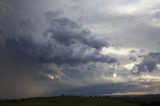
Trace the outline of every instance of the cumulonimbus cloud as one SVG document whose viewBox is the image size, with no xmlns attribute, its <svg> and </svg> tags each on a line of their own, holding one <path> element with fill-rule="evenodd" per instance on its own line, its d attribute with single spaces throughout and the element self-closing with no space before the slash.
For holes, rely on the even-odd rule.
<svg viewBox="0 0 160 106">
<path fill-rule="evenodd" d="M 107 64 L 116 62 L 117 60 L 110 56 L 106 55 L 102 55 L 100 52 L 101 48 L 110 46 L 104 39 L 99 37 L 92 35 L 90 31 L 79 24 L 68 18 L 64 17 L 60 17 L 54 18 L 48 21 L 48 27 L 42 35 L 35 35 L 34 30 L 34 24 L 33 20 L 29 18 L 25 18 L 17 17 L 18 23 L 16 23 L 16 27 L 14 31 L 4 26 L 0 31 L 0 45 L 1 51 L 0 55 L 1 59 L 0 61 L 1 65 L 0 78 L 0 91 L 1 97 L 20 97 L 37 96 L 46 94 L 50 89 L 48 84 L 47 73 L 53 74 L 53 76 L 57 76 L 61 74 L 63 75 L 63 71 L 67 71 L 73 65 L 74 67 L 78 66 L 82 64 L 84 65 L 90 63 L 94 63 L 98 62 Z M 55 67 L 63 67 L 62 72 L 59 72 L 58 68 L 53 68 Z M 29 86 L 25 93 L 25 88 L 19 88 L 22 86 Z M 52 68 L 47 67 L 52 63 Z M 12 80 L 13 84 L 10 84 L 10 80 Z M 2 92 L 9 92 L 6 94 Z M 58 76 L 54 78 L 59 78 Z M 64 65 L 67 64 L 67 67 Z"/>
</svg>

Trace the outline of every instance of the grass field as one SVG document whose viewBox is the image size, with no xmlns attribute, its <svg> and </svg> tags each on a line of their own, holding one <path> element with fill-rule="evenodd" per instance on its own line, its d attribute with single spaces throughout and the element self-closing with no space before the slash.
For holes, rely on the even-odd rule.
<svg viewBox="0 0 160 106">
<path fill-rule="evenodd" d="M 101 97 L 87 97 L 69 96 L 61 96 L 57 97 L 46 97 L 32 98 L 28 99 L 14 100 L 1 100 L 0 102 L 0 106 L 160 106 L 160 99 L 149 99 L 127 98 L 119 98 Z"/>
</svg>

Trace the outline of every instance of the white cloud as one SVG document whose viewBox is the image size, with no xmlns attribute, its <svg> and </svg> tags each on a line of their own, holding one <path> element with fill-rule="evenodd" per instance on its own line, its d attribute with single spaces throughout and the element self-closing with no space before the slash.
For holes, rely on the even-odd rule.
<svg viewBox="0 0 160 106">
<path fill-rule="evenodd" d="M 109 48 L 103 47 L 101 53 L 105 55 L 111 54 L 114 55 L 119 55 L 126 56 L 130 55 L 132 50 L 136 50 L 137 52 L 137 49 L 133 48 L 129 48 L 115 47 L 107 47 Z"/>
</svg>

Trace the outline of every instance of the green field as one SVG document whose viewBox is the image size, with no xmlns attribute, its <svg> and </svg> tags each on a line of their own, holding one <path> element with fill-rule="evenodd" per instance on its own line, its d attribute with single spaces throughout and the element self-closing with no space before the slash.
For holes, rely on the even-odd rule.
<svg viewBox="0 0 160 106">
<path fill-rule="evenodd" d="M 119 98 L 101 97 L 86 97 L 68 96 L 61 96 L 57 97 L 46 97 L 32 98 L 28 99 L 14 100 L 1 100 L 0 102 L 0 106 L 160 106 L 160 99 L 146 99 L 126 98 Z"/>
</svg>

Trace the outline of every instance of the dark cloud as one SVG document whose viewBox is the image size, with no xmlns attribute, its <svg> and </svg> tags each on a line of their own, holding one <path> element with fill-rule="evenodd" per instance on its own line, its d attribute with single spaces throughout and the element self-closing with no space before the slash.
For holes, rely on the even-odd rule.
<svg viewBox="0 0 160 106">
<path fill-rule="evenodd" d="M 0 19 L 4 17 L 8 12 L 9 11 L 13 8 L 12 7 L 10 4 L 8 4 L 3 0 L 1 1 L 0 2 L 0 11 L 1 15 L 0 13 Z"/>
<path fill-rule="evenodd" d="M 159 61 L 160 57 L 160 52 L 150 52 L 149 55 L 150 56 L 158 59 Z"/>
<path fill-rule="evenodd" d="M 35 96 L 39 96 L 44 94 L 48 90 L 48 86 L 46 86 L 45 80 L 41 80 L 41 75 L 40 77 L 39 72 L 43 71 L 44 68 L 38 63 L 28 56 L 10 48 L 0 45 L 0 59 L 1 57 L 0 64 L 0 98 L 15 98 L 22 97 Z"/>
<path fill-rule="evenodd" d="M 108 45 L 108 43 L 104 40 L 98 37 L 94 36 L 91 35 L 89 31 L 90 30 L 85 29 L 81 26 L 79 25 L 75 22 L 66 18 L 65 18 L 61 17 L 63 18 L 53 19 L 51 22 L 48 31 L 46 32 L 46 36 L 49 36 L 59 44 L 57 45 L 65 46 L 66 50 L 66 51 L 69 50 L 68 53 L 70 54 L 67 54 L 67 52 L 64 55 L 66 57 L 61 56 L 60 59 L 57 55 L 56 60 L 64 61 L 62 59 L 62 58 L 68 63 L 84 63 L 92 61 L 94 62 L 98 62 L 98 61 L 102 62 L 111 63 L 116 61 L 115 59 L 108 56 L 104 56 L 99 53 L 99 50 L 103 47 L 107 47 Z M 60 49 L 59 47 L 58 49 Z"/>
<path fill-rule="evenodd" d="M 87 95 L 94 96 L 96 95 L 101 96 L 105 96 L 114 94 L 119 93 L 119 92 L 123 94 L 124 93 L 126 92 L 143 91 L 143 89 L 137 87 L 139 87 L 139 84 L 129 83 L 109 83 L 107 84 L 103 84 L 94 86 L 82 87 L 71 89 L 64 89 L 62 93 L 66 95 L 76 95 L 89 96 Z M 140 83 L 141 86 L 145 85 L 145 83 Z M 135 89 L 136 88 L 138 89 Z"/>
<path fill-rule="evenodd" d="M 135 62 L 137 59 L 135 56 L 133 56 L 129 58 L 131 60 Z"/>
<path fill-rule="evenodd" d="M 66 18 L 60 18 L 56 19 L 53 19 L 50 24 L 48 30 L 43 34 L 45 35 L 40 36 L 43 41 L 39 41 L 37 42 L 34 40 L 35 36 L 30 33 L 33 31 L 28 29 L 33 27 L 28 23 L 32 23 L 27 19 L 28 20 L 22 20 L 19 25 L 23 28 L 27 28 L 27 31 L 24 31 L 18 35 L 6 38 L 6 45 L 11 48 L 20 52 L 24 54 L 29 55 L 37 60 L 45 63 L 49 63 L 64 64 L 64 63 L 71 64 L 75 64 L 92 62 L 96 62 L 111 63 L 116 62 L 116 59 L 109 56 L 105 56 L 99 53 L 99 52 L 102 47 L 106 47 L 109 45 L 103 39 L 90 35 L 90 33 L 88 30 L 84 29 L 79 25 L 73 21 L 70 20 Z"/>
<path fill-rule="evenodd" d="M 141 6 L 143 1 L 134 0 L 134 1 L 121 0 L 117 2 L 112 0 L 97 0 L 89 2 L 85 0 L 78 1 L 68 0 L 39 0 L 37 3 L 37 0 L 18 0 L 14 1 L 8 0 L 1 0 L 0 3 L 0 98 L 23 97 L 48 95 L 49 94 L 57 94 L 61 93 L 70 94 L 80 94 L 93 95 L 109 93 L 131 91 L 127 89 L 136 86 L 131 86 L 120 83 L 121 82 L 128 82 L 137 79 L 130 73 L 133 64 L 137 64 L 133 68 L 134 72 L 139 74 L 147 72 L 152 72 L 157 69 L 157 66 L 160 62 L 159 52 L 151 52 L 147 55 L 143 55 L 147 52 L 153 50 L 156 51 L 160 48 L 153 42 L 159 42 L 159 27 L 158 23 L 159 17 L 159 7 L 154 7 L 160 2 L 156 1 L 154 2 L 148 1 L 144 2 L 145 5 Z M 102 49 L 107 52 L 109 46 L 116 46 L 122 48 L 122 49 L 108 51 L 115 54 L 105 55 L 102 54 Z M 145 7 L 149 3 L 152 8 Z M 132 4 L 137 8 L 132 8 L 131 4 Z M 125 54 L 123 56 L 117 54 L 119 53 Z M 141 64 L 136 63 L 142 60 Z M 107 39 L 111 39 L 109 44 Z M 143 47 L 143 52 L 139 51 Z M 113 82 L 116 84 L 108 84 Z M 138 90 L 138 87 L 133 90 Z M 103 84 L 107 84 L 109 85 L 101 85 Z"/>
<path fill-rule="evenodd" d="M 146 71 L 153 72 L 156 68 L 156 62 L 151 60 L 144 60 L 141 64 L 137 65 L 139 71 L 142 72 L 148 72 Z"/>
<path fill-rule="evenodd" d="M 100 48 L 108 46 L 108 45 L 105 40 L 104 40 L 100 38 L 95 36 L 91 36 L 89 30 L 85 29 L 84 29 L 79 25 L 75 22 L 66 18 L 61 17 L 63 18 L 54 19 L 51 21 L 50 28 L 49 28 L 47 33 L 51 34 L 52 37 L 59 43 L 66 45 L 70 45 L 77 42 L 80 43 L 81 43 L 90 47 L 97 48 L 95 49 L 100 49 Z"/>
<path fill-rule="evenodd" d="M 150 73 L 157 69 L 157 64 L 159 64 L 160 62 L 160 53 L 158 52 L 150 52 L 147 56 L 146 55 L 141 63 L 137 65 L 138 71 L 138 73 L 145 72 L 150 72 Z"/>
<path fill-rule="evenodd" d="M 54 14 L 49 12 L 45 14 L 48 24 L 48 28 L 43 33 L 38 35 L 36 32 L 36 26 L 32 18 L 24 17 L 20 17 L 18 16 L 14 19 L 11 20 L 15 22 L 15 24 L 8 27 L 8 25 L 5 21 L 0 31 L 0 68 L 0 98 L 28 97 L 31 96 L 39 96 L 48 94 L 48 92 L 52 91 L 51 87 L 53 87 L 55 82 L 50 82 L 49 75 L 53 76 L 56 81 L 62 76 L 67 78 L 76 75 L 81 72 L 78 66 L 82 67 L 90 63 L 107 63 L 107 64 L 116 62 L 117 60 L 115 58 L 105 55 L 101 55 L 100 51 L 102 47 L 108 47 L 109 45 L 105 40 L 95 36 L 91 34 L 91 32 L 78 23 L 73 21 L 68 18 L 62 17 L 58 17 L 59 14 L 57 13 Z M 73 72 L 71 66 L 74 66 L 74 70 L 76 67 L 79 69 L 69 75 L 68 75 L 66 71 Z M 52 20 L 52 15 L 55 16 Z M 83 74 L 88 73 L 87 71 Z M 92 67 L 93 65 L 89 66 Z"/>
</svg>

